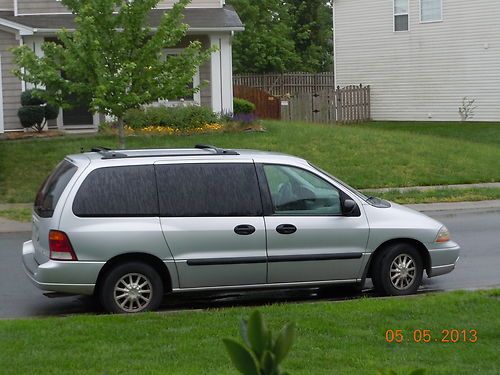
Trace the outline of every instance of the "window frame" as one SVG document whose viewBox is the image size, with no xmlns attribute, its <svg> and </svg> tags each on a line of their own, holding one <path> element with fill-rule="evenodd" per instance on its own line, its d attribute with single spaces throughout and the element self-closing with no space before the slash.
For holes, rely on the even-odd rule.
<svg viewBox="0 0 500 375">
<path fill-rule="evenodd" d="M 437 0 L 440 1 L 440 19 L 436 20 L 424 21 L 422 18 L 422 0 L 419 0 L 419 15 L 420 13 L 419 19 L 421 24 L 438 23 L 443 22 L 444 17 L 443 16 L 443 0 Z"/>
<path fill-rule="evenodd" d="M 396 1 L 398 0 L 393 0 L 393 9 L 392 7 L 393 13 L 393 31 L 394 33 L 398 33 L 409 32 L 410 30 L 410 4 L 409 0 L 405 0 L 407 1 L 407 12 L 405 13 L 396 13 Z M 405 30 L 396 30 L 396 17 L 399 16 L 404 16 L 406 15 L 408 19 L 408 28 Z"/>
<path fill-rule="evenodd" d="M 264 216 L 285 217 L 285 216 L 292 217 L 347 217 L 354 216 L 344 214 L 344 203 L 347 198 L 355 201 L 358 206 L 358 203 L 342 190 L 313 171 L 299 166 L 281 163 L 264 162 L 256 164 L 264 209 Z M 330 186 L 338 192 L 340 201 L 340 206 L 341 210 L 339 214 L 282 214 L 276 213 L 268 181 L 264 168 L 267 165 L 295 168 L 310 173 Z M 355 216 L 361 216 L 360 215 L 353 215 Z"/>
</svg>

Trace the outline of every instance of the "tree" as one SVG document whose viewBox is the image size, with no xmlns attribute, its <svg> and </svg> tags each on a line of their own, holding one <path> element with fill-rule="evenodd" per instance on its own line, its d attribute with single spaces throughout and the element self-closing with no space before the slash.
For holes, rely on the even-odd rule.
<svg viewBox="0 0 500 375">
<path fill-rule="evenodd" d="M 75 97 L 84 102 L 89 102 L 91 111 L 115 116 L 118 124 L 120 148 L 124 148 L 125 144 L 123 116 L 128 109 L 135 108 L 163 99 L 186 95 L 199 88 L 189 89 L 189 85 L 198 66 L 210 57 L 211 49 L 203 51 L 200 41 L 191 42 L 180 55 L 165 57 L 164 49 L 177 45 L 186 34 L 188 26 L 182 23 L 183 11 L 190 0 L 180 0 L 170 11 L 165 14 L 154 32 L 148 24 L 148 15 L 160 0 L 62 0 L 63 4 L 69 8 L 75 16 L 75 32 L 64 30 L 58 33 L 59 42 L 46 42 L 41 46 L 45 56 L 39 57 L 26 46 L 17 47 L 13 51 L 18 67 L 14 72 L 18 77 L 37 86 L 43 86 L 42 98 L 51 104 L 67 107 L 73 104 L 66 98 Z"/>
<path fill-rule="evenodd" d="M 293 37 L 297 53 L 299 55 L 302 65 L 301 70 L 313 72 L 331 71 L 333 63 L 333 17 L 332 4 L 324 0 L 289 0 L 293 19 Z"/>
<path fill-rule="evenodd" d="M 18 116 L 23 127 L 28 128 L 32 128 L 38 132 L 42 132 L 48 121 L 51 120 L 56 119 L 59 113 L 58 108 L 48 103 L 44 100 L 40 98 L 42 91 L 33 89 L 24 91 L 21 95 L 21 103 L 22 107 L 18 110 Z"/>
<path fill-rule="evenodd" d="M 252 73 L 298 71 L 320 72 L 331 70 L 333 62 L 333 16 L 331 3 L 325 0 L 229 0 L 230 4 L 234 6 L 245 25 L 245 31 L 236 34 L 233 43 L 234 70 L 238 73 Z"/>
<path fill-rule="evenodd" d="M 288 6 L 280 0 L 232 0 L 228 3 L 234 6 L 245 26 L 245 31 L 236 34 L 233 41 L 233 65 L 236 73 L 249 72 L 247 73 L 280 72 L 292 70 L 299 64 L 300 60 L 295 51 L 295 46 L 292 37 L 291 23 L 289 17 Z"/>
</svg>

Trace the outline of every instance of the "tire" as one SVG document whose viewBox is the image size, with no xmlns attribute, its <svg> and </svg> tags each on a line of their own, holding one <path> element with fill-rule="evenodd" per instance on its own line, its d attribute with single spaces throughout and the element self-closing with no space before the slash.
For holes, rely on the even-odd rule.
<svg viewBox="0 0 500 375">
<path fill-rule="evenodd" d="M 389 246 L 379 254 L 374 260 L 372 271 L 372 281 L 376 292 L 380 295 L 399 296 L 404 295 L 408 295 L 416 293 L 422 282 L 423 270 L 423 260 L 418 250 L 413 245 L 406 243 L 396 243 Z"/>
<path fill-rule="evenodd" d="M 156 270 L 149 265 L 141 262 L 127 262 L 118 265 L 111 269 L 105 276 L 99 288 L 99 298 L 102 306 L 108 313 L 135 313 L 156 310 L 162 302 L 164 290 L 162 279 Z"/>
</svg>

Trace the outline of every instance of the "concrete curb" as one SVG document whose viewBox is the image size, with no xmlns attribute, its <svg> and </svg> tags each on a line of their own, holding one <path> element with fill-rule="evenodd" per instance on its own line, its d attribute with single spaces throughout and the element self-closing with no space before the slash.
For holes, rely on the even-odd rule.
<svg viewBox="0 0 500 375">
<path fill-rule="evenodd" d="M 3 218 L 0 217 L 0 233 L 6 233 L 27 232 L 31 232 L 31 223 L 26 223 L 10 220 Z"/>
<path fill-rule="evenodd" d="M 500 182 L 494 182 L 492 183 L 486 183 L 464 184 L 446 185 L 424 186 L 402 187 L 382 188 L 364 189 L 360 189 L 360 191 L 380 193 L 383 193 L 395 191 L 402 193 L 410 191 L 424 191 L 444 189 L 460 189 L 483 188 L 500 188 Z"/>
<path fill-rule="evenodd" d="M 481 210 L 482 212 L 491 211 L 500 211 L 500 200 L 490 200 L 486 201 L 466 202 L 445 202 L 441 203 L 419 204 L 411 204 L 405 206 L 421 212 L 428 212 L 451 211 L 474 211 Z"/>
</svg>

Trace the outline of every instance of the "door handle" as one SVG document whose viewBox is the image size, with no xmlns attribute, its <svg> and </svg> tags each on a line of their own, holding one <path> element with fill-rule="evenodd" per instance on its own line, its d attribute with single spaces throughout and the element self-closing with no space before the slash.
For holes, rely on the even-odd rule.
<svg viewBox="0 0 500 375">
<path fill-rule="evenodd" d="M 234 228 L 234 232 L 239 235 L 249 235 L 253 234 L 256 230 L 254 226 L 250 225 L 239 225 Z"/>
<path fill-rule="evenodd" d="M 298 228 L 291 224 L 282 224 L 276 227 L 276 231 L 281 234 L 292 234 L 296 232 Z"/>
</svg>

